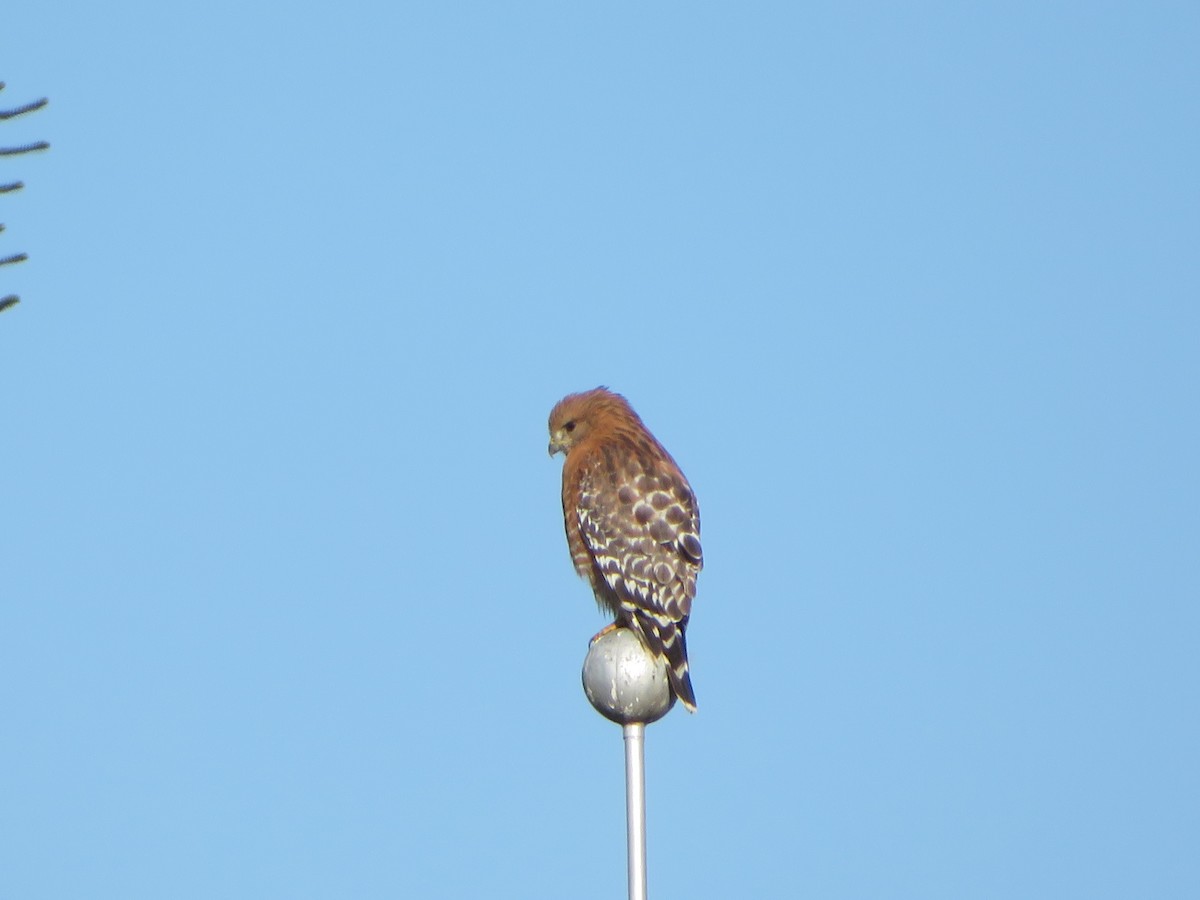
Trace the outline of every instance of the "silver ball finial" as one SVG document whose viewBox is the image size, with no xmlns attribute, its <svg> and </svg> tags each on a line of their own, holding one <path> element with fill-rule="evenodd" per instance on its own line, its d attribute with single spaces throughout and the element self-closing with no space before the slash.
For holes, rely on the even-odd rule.
<svg viewBox="0 0 1200 900">
<path fill-rule="evenodd" d="M 665 661 L 654 657 L 646 650 L 637 636 L 629 629 L 620 627 L 606 633 L 592 643 L 583 664 L 582 679 L 585 692 L 593 707 L 602 715 L 618 724 L 651 723 L 663 717 L 674 705 L 675 697 L 669 686 Z"/>
</svg>

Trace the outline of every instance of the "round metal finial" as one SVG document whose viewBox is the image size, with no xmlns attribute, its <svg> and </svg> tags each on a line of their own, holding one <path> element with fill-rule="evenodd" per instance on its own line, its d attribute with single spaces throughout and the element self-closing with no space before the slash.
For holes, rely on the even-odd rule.
<svg viewBox="0 0 1200 900">
<path fill-rule="evenodd" d="M 583 666 L 582 679 L 585 692 L 593 707 L 605 717 L 619 724 L 650 723 L 662 718 L 673 706 L 675 697 L 669 686 L 665 661 L 655 658 L 645 649 L 637 636 L 628 628 L 617 628 L 603 635 L 591 644 Z"/>
</svg>

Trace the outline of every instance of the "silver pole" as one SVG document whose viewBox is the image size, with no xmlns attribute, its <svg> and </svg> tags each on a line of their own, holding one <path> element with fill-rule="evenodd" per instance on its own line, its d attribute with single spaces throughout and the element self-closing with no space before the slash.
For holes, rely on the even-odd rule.
<svg viewBox="0 0 1200 900">
<path fill-rule="evenodd" d="M 630 900 L 646 900 L 647 894 L 644 746 L 645 725 L 639 722 L 623 725 L 625 752 L 627 820 L 628 868 L 628 893 Z"/>
<path fill-rule="evenodd" d="M 628 895 L 631 900 L 647 900 L 647 886 L 644 746 L 645 726 L 663 717 L 673 706 L 675 698 L 669 686 L 664 662 L 652 656 L 631 631 L 622 627 L 606 633 L 592 642 L 585 660 L 582 676 L 585 691 L 594 708 L 608 719 L 622 725 L 625 751 L 628 865 Z"/>
</svg>

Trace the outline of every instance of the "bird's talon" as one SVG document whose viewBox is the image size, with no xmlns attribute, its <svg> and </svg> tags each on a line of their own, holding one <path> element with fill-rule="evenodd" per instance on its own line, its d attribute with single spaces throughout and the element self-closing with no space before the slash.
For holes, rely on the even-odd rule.
<svg viewBox="0 0 1200 900">
<path fill-rule="evenodd" d="M 617 622 L 613 622 L 591 637 L 589 641 L 589 647 L 601 638 L 614 631 L 619 627 Z"/>
</svg>

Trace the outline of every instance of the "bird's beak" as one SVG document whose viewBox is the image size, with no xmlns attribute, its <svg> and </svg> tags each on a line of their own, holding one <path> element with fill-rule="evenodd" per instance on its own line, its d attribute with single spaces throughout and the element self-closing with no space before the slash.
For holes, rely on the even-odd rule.
<svg viewBox="0 0 1200 900">
<path fill-rule="evenodd" d="M 549 455 L 552 457 L 559 452 L 565 452 L 566 447 L 562 440 L 561 432 L 556 432 L 551 435 L 551 439 L 548 448 Z"/>
</svg>

